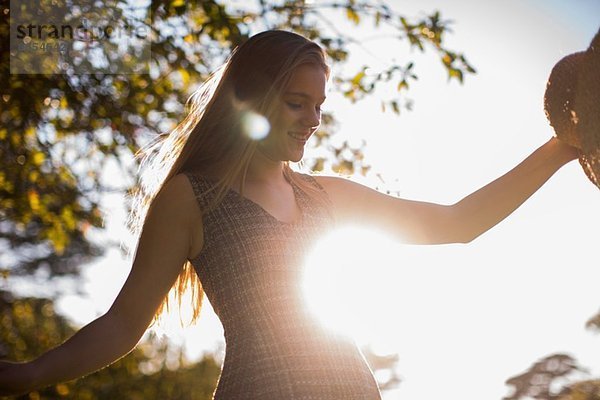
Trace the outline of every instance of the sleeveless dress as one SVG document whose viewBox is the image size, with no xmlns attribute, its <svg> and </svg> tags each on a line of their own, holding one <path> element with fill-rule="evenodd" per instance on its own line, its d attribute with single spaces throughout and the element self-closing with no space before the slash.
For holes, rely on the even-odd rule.
<svg viewBox="0 0 600 400">
<path fill-rule="evenodd" d="M 206 295 L 223 326 L 226 346 L 225 356 L 217 386 L 213 394 L 215 400 L 381 400 L 380 392 L 371 370 L 355 342 L 347 336 L 328 330 L 307 309 L 301 287 L 304 257 L 318 238 L 329 229 L 334 222 L 326 209 L 320 207 L 294 183 L 290 181 L 302 217 L 291 223 L 279 221 L 259 205 L 230 189 L 218 207 L 203 216 L 204 245 L 199 255 L 190 260 L 199 277 Z M 206 193 L 215 183 L 195 173 L 185 172 L 192 186 L 201 209 L 205 209 L 215 191 Z M 324 190 L 311 175 L 295 174 L 320 190 Z"/>
</svg>

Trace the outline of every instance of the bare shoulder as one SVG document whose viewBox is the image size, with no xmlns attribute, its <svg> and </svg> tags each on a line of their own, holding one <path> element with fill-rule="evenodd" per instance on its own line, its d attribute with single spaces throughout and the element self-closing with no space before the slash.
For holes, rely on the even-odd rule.
<svg viewBox="0 0 600 400">
<path fill-rule="evenodd" d="M 169 191 L 178 193 L 182 195 L 190 197 L 194 197 L 194 193 L 192 185 L 189 178 L 187 177 L 185 173 L 178 173 L 170 179 L 165 183 L 165 189 L 169 188 Z"/>
<path fill-rule="evenodd" d="M 189 236 L 190 257 L 197 253 L 202 247 L 203 238 L 202 235 L 202 213 L 193 188 L 192 184 L 187 176 L 183 173 L 179 173 L 167 181 L 162 189 L 156 197 L 153 207 L 156 207 L 156 212 L 164 215 L 187 232 Z"/>
<path fill-rule="evenodd" d="M 342 187 L 352 181 L 348 179 L 338 176 L 323 175 L 315 174 L 316 175 L 311 175 L 323 188 L 327 190 L 328 188 L 333 190 L 338 189 Z"/>
<path fill-rule="evenodd" d="M 333 202 L 334 201 L 340 198 L 344 198 L 349 195 L 357 195 L 362 192 L 372 190 L 366 186 L 341 176 L 321 175 L 311 175 L 323 189 L 327 192 Z"/>
<path fill-rule="evenodd" d="M 191 182 L 185 174 L 181 173 L 174 176 L 165 183 L 157 198 L 159 197 L 180 212 L 190 215 L 195 214 L 200 214 L 200 210 L 196 198 Z"/>
<path fill-rule="evenodd" d="M 365 208 L 373 205 L 371 196 L 379 194 L 378 192 L 366 186 L 341 176 L 321 175 L 312 175 L 316 181 L 326 192 L 332 204 L 337 221 L 342 222 L 346 220 L 356 219 L 358 215 L 364 215 Z"/>
</svg>

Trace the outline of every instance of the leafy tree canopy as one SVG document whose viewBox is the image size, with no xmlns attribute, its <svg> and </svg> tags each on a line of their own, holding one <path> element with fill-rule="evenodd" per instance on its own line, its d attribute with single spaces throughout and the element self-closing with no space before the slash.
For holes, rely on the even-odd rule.
<svg viewBox="0 0 600 400">
<path fill-rule="evenodd" d="M 0 158 L 3 167 L 0 173 L 0 244 L 3 252 L 10 248 L 10 255 L 0 258 L 0 271 L 15 276 L 29 276 L 42 269 L 52 276 L 77 273 L 79 265 L 102 253 L 103 247 L 91 242 L 87 234 L 90 228 L 103 228 L 103 219 L 98 204 L 103 193 L 127 190 L 135 181 L 135 166 L 129 161 L 140 147 L 158 135 L 167 134 L 183 116 L 186 99 L 227 56 L 233 48 L 248 38 L 252 31 L 267 29 L 293 30 L 316 41 L 326 48 L 332 63 L 341 65 L 347 60 L 350 46 L 359 42 L 350 32 L 338 30 L 329 17 L 339 14 L 355 26 L 365 25 L 397 37 L 398 42 L 419 50 L 432 52 L 446 69 L 449 79 L 459 79 L 475 71 L 463 55 L 445 47 L 444 38 L 451 24 L 437 11 L 419 18 L 400 15 L 381 1 L 337 1 L 327 2 L 297 1 L 269 2 L 262 0 L 246 2 L 154 0 L 145 5 L 123 1 L 50 1 L 22 2 L 18 9 L 9 10 L 8 0 L 3 0 L 0 15 L 3 20 L 0 30 L 1 41 Z M 49 65 L 47 74 L 9 74 L 11 60 L 22 59 L 21 69 L 44 67 L 36 64 L 41 50 L 33 27 L 33 40 L 23 43 L 15 41 L 10 49 L 8 18 L 14 21 L 48 21 L 52 15 L 57 26 L 66 22 L 73 26 L 91 20 L 96 28 L 136 26 L 148 29 L 146 44 L 133 41 L 126 49 L 107 45 L 91 50 L 92 43 L 81 40 L 67 41 L 63 63 L 59 58 Z M 379 84 L 393 84 L 399 89 L 397 98 L 382 101 L 381 105 L 397 112 L 411 105 L 403 95 L 417 76 L 413 61 L 404 60 L 380 71 L 369 71 L 366 66 L 348 76 L 333 76 L 333 88 L 354 103 L 371 94 Z M 319 144 L 330 152 L 314 161 L 312 168 L 319 171 L 329 159 L 334 169 L 345 173 L 364 172 L 369 168 L 362 164 L 362 149 L 352 149 L 353 159 L 343 158 L 349 143 L 333 146 L 329 141 L 334 123 L 334 115 L 325 115 L 323 126 L 317 134 Z M 106 165 L 112 165 L 125 187 L 115 187 L 113 178 L 103 175 Z M 32 47 L 15 48 L 15 43 Z"/>
</svg>

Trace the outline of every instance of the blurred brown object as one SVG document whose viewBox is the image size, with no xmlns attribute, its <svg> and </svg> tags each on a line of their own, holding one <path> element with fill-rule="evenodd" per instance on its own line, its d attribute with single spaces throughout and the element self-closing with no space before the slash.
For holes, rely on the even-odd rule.
<svg viewBox="0 0 600 400">
<path fill-rule="evenodd" d="M 549 77 L 544 98 L 544 109 L 547 117 L 555 132 L 557 138 L 579 149 L 580 153 L 579 161 L 586 175 L 600 189 L 600 29 L 596 34 L 587 50 L 570 54 L 561 59 L 553 68 Z"/>
</svg>

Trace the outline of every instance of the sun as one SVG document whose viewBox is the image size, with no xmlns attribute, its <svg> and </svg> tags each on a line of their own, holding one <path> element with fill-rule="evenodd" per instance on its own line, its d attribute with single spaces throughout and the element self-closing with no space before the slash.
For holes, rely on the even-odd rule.
<svg viewBox="0 0 600 400">
<path fill-rule="evenodd" d="M 375 352 L 382 354 L 394 353 L 397 341 L 398 320 L 394 318 L 399 306 L 394 300 L 403 271 L 399 243 L 380 232 L 357 227 L 347 227 L 335 231 L 321 239 L 311 253 L 307 256 L 302 284 L 306 304 L 315 317 L 331 330 L 353 337 L 359 344 L 370 346 Z"/>
<path fill-rule="evenodd" d="M 383 355 L 398 353 L 406 322 L 406 309 L 411 307 L 405 302 L 409 294 L 401 293 L 407 289 L 411 269 L 415 264 L 415 253 L 411 246 L 404 245 L 382 232 L 355 226 L 350 226 L 335 230 L 321 238 L 305 259 L 302 285 L 305 304 L 314 317 L 329 329 L 352 338 L 361 346 L 369 346 L 373 353 Z M 151 328 L 156 334 L 168 336 L 174 343 L 183 344 L 193 360 L 213 346 L 203 342 L 197 338 L 207 337 L 207 328 L 215 338 L 222 335 L 222 327 L 206 298 L 199 322 L 188 327 L 182 327 L 180 317 L 185 322 L 191 318 L 191 308 L 192 300 L 189 293 L 184 293 L 182 310 L 174 301 L 170 313 L 165 310 L 161 323 Z"/>
</svg>

